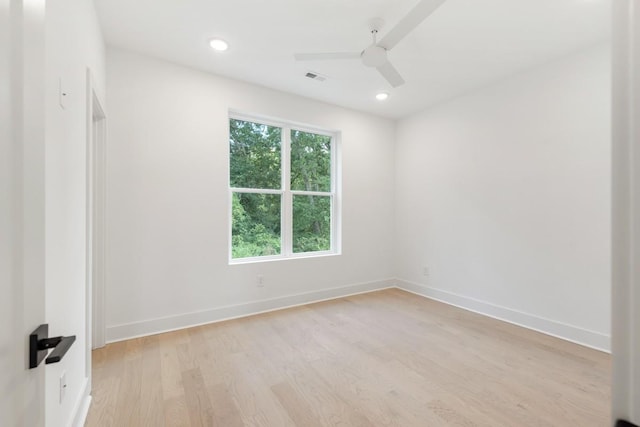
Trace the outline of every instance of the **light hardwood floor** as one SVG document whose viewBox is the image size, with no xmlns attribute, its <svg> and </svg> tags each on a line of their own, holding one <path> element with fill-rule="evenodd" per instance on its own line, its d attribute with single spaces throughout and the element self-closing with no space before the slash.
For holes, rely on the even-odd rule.
<svg viewBox="0 0 640 427">
<path fill-rule="evenodd" d="M 296 426 L 428 426 L 560 426 L 601 427 L 609 425 L 610 399 L 610 355 L 397 290 L 392 289 L 112 344 L 93 352 L 93 400 L 86 426 L 266 426 L 273 427 Z"/>
</svg>

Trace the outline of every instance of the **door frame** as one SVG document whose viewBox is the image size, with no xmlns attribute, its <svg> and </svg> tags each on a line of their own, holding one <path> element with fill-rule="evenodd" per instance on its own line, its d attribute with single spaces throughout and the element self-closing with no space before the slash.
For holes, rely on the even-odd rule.
<svg viewBox="0 0 640 427">
<path fill-rule="evenodd" d="M 104 347 L 106 339 L 105 310 L 105 212 L 106 190 L 105 174 L 106 166 L 106 116 L 104 108 L 96 87 L 92 71 L 88 68 L 86 72 L 87 92 L 87 144 L 86 171 L 87 175 L 86 202 L 87 221 L 86 240 L 86 308 L 87 354 L 86 375 L 91 384 L 91 349 Z"/>
<path fill-rule="evenodd" d="M 613 0 L 613 35 L 612 160 L 612 356 L 613 365 L 612 386 L 612 421 L 625 420 L 640 425 L 640 328 L 633 325 L 640 325 L 640 261 L 637 256 L 640 249 L 640 121 L 638 115 L 640 111 L 640 5 L 637 0 Z"/>
</svg>

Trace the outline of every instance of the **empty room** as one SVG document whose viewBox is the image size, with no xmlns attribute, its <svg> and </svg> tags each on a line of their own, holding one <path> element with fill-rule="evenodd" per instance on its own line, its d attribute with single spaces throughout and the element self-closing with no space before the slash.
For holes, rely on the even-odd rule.
<svg viewBox="0 0 640 427">
<path fill-rule="evenodd" d="M 17 371 L 2 378 L 1 426 L 486 426 L 633 426 L 640 416 L 640 378 L 637 321 L 640 305 L 634 248 L 640 241 L 634 215 L 638 157 L 631 145 L 640 132 L 632 112 L 640 99 L 634 26 L 640 25 L 640 9 L 627 0 L 139 0 L 7 1 L 8 69 L 11 122 L 6 134 L 19 138 L 0 157 L 6 160 L 7 230 L 14 230 L 1 250 L 14 255 L 2 265 L 13 285 L 2 307 L 2 372 Z"/>
</svg>

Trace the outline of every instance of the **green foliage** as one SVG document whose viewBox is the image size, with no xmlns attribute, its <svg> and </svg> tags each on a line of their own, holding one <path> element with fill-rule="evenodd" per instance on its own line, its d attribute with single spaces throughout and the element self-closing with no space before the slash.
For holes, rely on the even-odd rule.
<svg viewBox="0 0 640 427">
<path fill-rule="evenodd" d="M 282 129 L 266 125 L 230 119 L 230 182 L 232 188 L 281 189 L 282 176 L 281 157 Z M 281 254 L 281 195 L 234 192 L 232 210 L 232 258 L 239 258 Z M 331 137 L 293 130 L 291 134 L 291 189 L 297 191 L 331 192 Z M 331 198 L 327 196 L 295 195 L 293 199 L 293 251 L 297 253 L 329 250 L 331 245 Z"/>
<path fill-rule="evenodd" d="M 281 252 L 280 207 L 281 203 L 279 195 L 246 193 L 233 193 L 232 208 L 232 258 L 240 258 L 271 255 L 277 255 Z"/>
<path fill-rule="evenodd" d="M 294 196 L 293 201 L 293 252 L 298 253 L 329 250 L 331 241 L 330 239 L 331 223 L 331 201 L 329 196 L 308 196 Z"/>
<path fill-rule="evenodd" d="M 296 130 L 291 130 L 291 189 L 301 191 L 316 191 L 327 192 L 331 191 L 331 137 L 304 132 Z"/>
<path fill-rule="evenodd" d="M 281 135 L 282 131 L 280 128 L 249 122 L 231 119 L 230 124 L 230 182 L 232 187 L 239 188 L 277 189 L 281 188 Z"/>
</svg>

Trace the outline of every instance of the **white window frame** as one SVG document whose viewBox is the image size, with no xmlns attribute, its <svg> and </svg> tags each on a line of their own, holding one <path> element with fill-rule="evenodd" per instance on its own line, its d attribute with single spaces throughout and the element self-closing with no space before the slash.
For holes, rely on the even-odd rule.
<svg viewBox="0 0 640 427">
<path fill-rule="evenodd" d="M 292 259 L 308 258 L 341 255 L 341 209 L 340 150 L 340 132 L 285 120 L 269 118 L 262 116 L 231 111 L 228 118 L 229 126 L 231 120 L 237 120 L 251 122 L 269 126 L 281 128 L 281 189 L 231 188 L 230 164 L 230 153 L 229 157 L 227 175 L 229 192 L 228 199 L 228 256 L 229 264 L 241 264 Z M 232 236 L 233 219 L 232 215 L 233 193 L 275 194 L 281 196 L 281 253 L 277 255 L 271 255 L 255 257 L 232 258 L 233 241 Z M 291 172 L 290 155 L 292 130 L 306 132 L 331 137 L 331 187 L 329 192 L 323 192 L 291 190 L 291 184 L 290 180 Z M 329 250 L 299 253 L 293 253 L 293 195 L 330 197 L 331 214 L 330 229 L 331 246 Z M 228 146 L 230 137 L 228 133 L 227 140 Z"/>
</svg>

